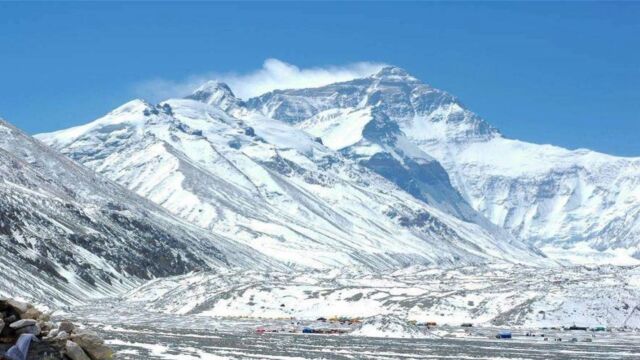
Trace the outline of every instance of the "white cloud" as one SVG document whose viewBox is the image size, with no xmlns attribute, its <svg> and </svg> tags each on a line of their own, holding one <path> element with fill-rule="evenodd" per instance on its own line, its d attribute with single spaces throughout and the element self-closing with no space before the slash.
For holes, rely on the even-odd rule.
<svg viewBox="0 0 640 360">
<path fill-rule="evenodd" d="M 153 101 L 157 101 L 174 97 L 181 97 L 189 94 L 203 83 L 209 80 L 217 80 L 227 83 L 239 98 L 245 99 L 262 94 L 275 89 L 284 89 L 317 87 L 341 81 L 346 81 L 373 74 L 383 67 L 383 63 L 361 62 L 339 66 L 334 66 L 303 68 L 272 58 L 266 60 L 261 68 L 244 74 L 230 73 L 213 73 L 194 75 L 182 81 L 175 81 L 158 78 L 142 82 L 134 86 L 134 91 L 137 96 Z"/>
</svg>

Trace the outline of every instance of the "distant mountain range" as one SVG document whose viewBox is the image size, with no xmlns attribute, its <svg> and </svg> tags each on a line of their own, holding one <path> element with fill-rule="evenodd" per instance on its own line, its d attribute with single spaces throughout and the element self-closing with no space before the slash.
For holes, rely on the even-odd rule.
<svg viewBox="0 0 640 360">
<path fill-rule="evenodd" d="M 502 260 L 518 262 L 535 261 L 540 256 L 495 226 L 465 221 L 437 207 L 422 202 L 382 177 L 324 145 L 304 132 L 283 122 L 259 116 L 240 118 L 232 116 L 218 107 L 194 99 L 172 99 L 155 106 L 136 99 L 88 125 L 38 137 L 54 148 L 100 173 L 164 207 L 176 215 L 209 231 L 223 234 L 273 259 L 297 267 L 328 267 L 359 266 L 377 269 L 394 268 L 417 264 L 453 265 Z"/>
<path fill-rule="evenodd" d="M 572 151 L 548 145 L 538 145 L 505 138 L 498 130 L 469 110 L 454 96 L 425 84 L 398 67 L 386 67 L 371 76 L 317 88 L 273 91 L 248 100 L 238 99 L 226 84 L 210 80 L 184 99 L 170 99 L 155 106 L 136 99 L 88 125 L 36 136 L 57 150 L 160 205 L 193 224 L 227 235 L 270 257 L 290 264 L 319 267 L 357 264 L 377 268 L 419 263 L 452 264 L 501 259 L 518 262 L 529 256 L 540 257 L 536 247 L 554 259 L 572 262 L 640 263 L 640 159 L 615 157 L 586 150 Z"/>
<path fill-rule="evenodd" d="M 421 178 L 413 169 L 413 162 L 404 163 L 406 171 L 396 170 L 389 171 L 390 165 L 380 166 L 381 159 L 400 158 L 424 159 L 415 148 L 436 159 L 446 171 L 453 186 L 470 205 L 493 223 L 509 231 L 517 238 L 539 247 L 549 256 L 574 262 L 640 263 L 640 158 L 616 157 L 583 149 L 573 151 L 549 145 L 538 145 L 506 138 L 488 123 L 467 109 L 454 96 L 425 84 L 398 67 L 387 67 L 370 77 L 313 89 L 277 90 L 247 101 L 245 105 L 249 110 L 292 124 L 323 140 L 326 145 L 364 163 L 370 168 L 395 182 L 416 197 L 431 203 L 439 200 L 430 198 L 420 190 L 420 185 L 436 181 L 433 176 Z"/>
</svg>

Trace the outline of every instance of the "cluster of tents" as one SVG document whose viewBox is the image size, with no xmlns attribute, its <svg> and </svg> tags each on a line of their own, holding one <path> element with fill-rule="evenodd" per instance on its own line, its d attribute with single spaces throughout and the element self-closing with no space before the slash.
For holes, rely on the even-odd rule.
<svg viewBox="0 0 640 360">
<path fill-rule="evenodd" d="M 341 328 L 316 328 L 307 327 L 303 328 L 302 333 L 309 334 L 340 334 L 347 333 L 351 331 L 351 329 Z"/>
<path fill-rule="evenodd" d="M 321 317 L 317 318 L 316 321 L 325 322 L 335 323 L 346 324 L 359 324 L 363 321 L 359 318 L 352 318 L 344 316 L 340 317 L 335 316 L 328 319 L 323 317 Z"/>
<path fill-rule="evenodd" d="M 256 329 L 256 333 L 260 334 L 269 333 L 278 333 L 283 332 L 294 333 L 317 334 L 341 334 L 351 332 L 354 325 L 358 325 L 362 323 L 361 318 L 352 318 L 343 316 L 341 317 L 335 316 L 330 318 L 320 317 L 316 319 L 316 326 L 308 325 L 301 328 L 298 326 L 303 325 L 298 321 L 297 323 L 291 322 L 291 328 L 287 329 L 283 328 L 277 329 L 261 327 Z M 336 326 L 337 325 L 344 325 L 344 327 Z M 328 325 L 323 325 L 320 323 L 325 323 Z"/>
<path fill-rule="evenodd" d="M 437 323 L 433 321 L 421 322 L 417 322 L 416 320 L 413 320 L 409 321 L 410 324 L 421 327 L 425 327 L 432 328 L 437 326 Z"/>
<path fill-rule="evenodd" d="M 607 330 L 604 326 L 599 326 L 591 328 L 586 327 L 582 327 L 573 325 L 569 327 L 563 327 L 562 330 L 567 331 L 583 331 L 602 332 Z M 512 335 L 511 331 L 507 330 L 500 330 L 495 336 L 496 338 L 501 339 L 511 339 Z M 533 333 L 527 331 L 526 336 L 538 336 Z M 592 342 L 592 339 L 587 338 L 582 341 L 587 342 Z M 554 341 L 562 341 L 562 338 L 559 337 L 554 339 Z M 545 338 L 545 342 L 549 339 L 543 334 L 539 335 Z M 579 340 L 576 338 L 572 338 L 571 341 L 576 342 Z M 542 329 L 547 329 L 546 327 Z"/>
<path fill-rule="evenodd" d="M 263 327 L 256 328 L 256 334 L 275 333 L 279 333 L 284 332 L 293 333 L 314 334 L 341 334 L 350 332 L 352 329 L 348 328 L 322 327 L 316 327 L 306 326 L 301 329 L 292 329 L 288 330 L 282 329 L 267 329 Z"/>
</svg>

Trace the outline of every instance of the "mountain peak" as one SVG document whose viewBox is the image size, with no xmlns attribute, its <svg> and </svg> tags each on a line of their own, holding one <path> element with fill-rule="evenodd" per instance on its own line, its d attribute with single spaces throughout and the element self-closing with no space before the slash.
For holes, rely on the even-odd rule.
<svg viewBox="0 0 640 360">
<path fill-rule="evenodd" d="M 399 67 L 393 66 L 386 66 L 381 69 L 375 74 L 372 76 L 375 78 L 398 78 L 412 80 L 418 80 L 412 76 L 405 70 Z"/>
<path fill-rule="evenodd" d="M 136 98 L 125 103 L 119 106 L 110 112 L 112 114 L 127 112 L 140 112 L 147 108 L 154 107 L 150 103 L 142 99 Z"/>
<path fill-rule="evenodd" d="M 233 93 L 229 86 L 225 83 L 220 81 L 214 80 L 209 80 L 196 89 L 194 93 L 202 92 L 213 93 L 218 92 L 222 92 L 233 95 Z"/>
<path fill-rule="evenodd" d="M 203 84 L 190 95 L 186 97 L 186 98 L 202 102 L 216 106 L 226 111 L 227 110 L 234 105 L 238 104 L 240 101 L 235 95 L 226 83 L 212 80 Z"/>
</svg>

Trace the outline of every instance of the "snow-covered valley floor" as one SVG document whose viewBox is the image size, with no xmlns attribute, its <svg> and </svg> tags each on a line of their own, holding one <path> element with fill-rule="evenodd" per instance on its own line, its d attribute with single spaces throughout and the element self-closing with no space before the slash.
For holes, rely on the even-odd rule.
<svg viewBox="0 0 640 360">
<path fill-rule="evenodd" d="M 389 272 L 358 271 L 353 269 L 291 272 L 257 271 L 202 272 L 152 281 L 124 295 L 122 299 L 136 307 L 167 314 L 185 314 L 208 318 L 235 317 L 276 319 L 280 318 L 309 320 L 335 317 L 366 318 L 378 315 L 390 315 L 402 319 L 453 325 L 469 322 L 477 326 L 559 327 L 572 325 L 640 328 L 640 307 L 640 267 L 559 267 L 545 269 L 515 265 L 492 265 L 488 266 L 470 266 L 446 269 L 415 267 Z"/>
<path fill-rule="evenodd" d="M 99 331 L 118 352 L 118 359 L 390 359 L 409 358 L 464 359 L 637 359 L 640 352 L 640 311 L 634 310 L 640 300 L 640 276 L 638 267 L 579 267 L 544 270 L 519 266 L 490 266 L 446 269 L 411 268 L 385 274 L 360 273 L 354 270 L 287 273 L 245 271 L 217 273 L 204 272 L 153 281 L 123 296 L 59 310 L 53 316 L 80 322 Z M 329 335 L 301 333 L 305 327 L 315 329 L 340 328 L 346 333 Z M 361 318 L 356 324 L 317 321 L 318 317 L 334 317 Z M 565 331 L 560 328 L 572 325 L 591 327 L 602 326 L 611 331 Z M 513 340 L 499 340 L 494 337 L 503 328 L 513 333 Z M 411 322 L 437 322 L 437 327 L 429 329 L 415 325 Z M 462 323 L 472 323 L 473 327 L 462 327 Z M 267 333 L 259 334 L 256 329 L 265 329 Z M 524 336 L 531 331 L 537 336 Z"/>
<path fill-rule="evenodd" d="M 108 342 L 121 353 L 118 359 L 428 359 L 605 359 L 636 359 L 640 350 L 636 337 L 634 342 L 630 339 L 607 339 L 597 343 L 549 343 L 514 340 L 502 341 L 487 339 L 399 339 L 359 338 L 344 336 L 318 335 L 308 336 L 286 335 L 260 335 L 231 333 L 217 334 L 200 333 L 196 334 L 145 334 L 112 332 L 106 335 L 114 338 Z"/>
<path fill-rule="evenodd" d="M 236 359 L 636 359 L 640 351 L 640 333 L 635 332 L 598 334 L 591 342 L 581 341 L 591 336 L 590 332 L 580 331 L 550 333 L 564 338 L 562 342 L 546 341 L 541 337 L 526 337 L 523 332 L 514 333 L 514 338 L 510 340 L 499 340 L 492 337 L 496 330 L 492 328 L 475 329 L 469 336 L 460 329 L 449 328 L 450 336 L 418 339 L 376 338 L 344 335 L 288 334 L 256 334 L 253 329 L 263 322 L 256 321 L 211 321 L 209 329 L 197 329 L 184 317 L 174 318 L 164 315 L 164 320 L 154 316 L 146 325 L 106 325 L 94 322 L 90 324 L 107 339 L 107 343 L 117 351 L 116 359 L 183 359 L 187 360 Z M 569 341 L 573 336 L 581 340 L 574 343 Z"/>
</svg>

